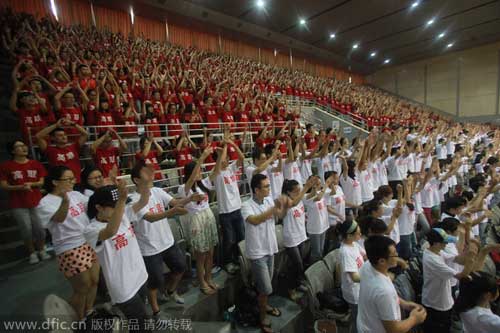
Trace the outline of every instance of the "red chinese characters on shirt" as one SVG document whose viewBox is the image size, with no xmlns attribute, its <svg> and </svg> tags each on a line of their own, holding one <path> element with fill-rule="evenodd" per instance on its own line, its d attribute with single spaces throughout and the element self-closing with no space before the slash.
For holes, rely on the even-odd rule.
<svg viewBox="0 0 500 333">
<path fill-rule="evenodd" d="M 114 238 L 113 236 L 112 240 L 114 243 L 115 249 L 118 251 L 122 248 L 126 247 L 128 244 L 128 240 L 126 237 L 125 233 L 121 233 L 123 234 L 117 234 Z"/>
<path fill-rule="evenodd" d="M 78 216 L 81 214 L 85 213 L 86 211 L 84 203 L 79 202 L 76 206 L 70 206 L 68 209 L 68 211 L 71 217 L 73 217 L 73 218 Z"/>
<path fill-rule="evenodd" d="M 294 208 L 293 211 L 293 217 L 296 218 L 300 218 L 304 213 L 305 210 L 303 205 L 302 207 L 298 208 Z"/>
</svg>

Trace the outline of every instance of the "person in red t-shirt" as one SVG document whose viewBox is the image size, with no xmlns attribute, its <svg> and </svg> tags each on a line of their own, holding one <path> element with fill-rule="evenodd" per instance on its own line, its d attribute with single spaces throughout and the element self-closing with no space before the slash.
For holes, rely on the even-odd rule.
<svg viewBox="0 0 500 333">
<path fill-rule="evenodd" d="M 184 166 L 193 160 L 192 155 L 197 147 L 196 146 L 184 131 L 179 138 L 174 153 L 176 160 L 176 167 L 181 168 L 181 177 L 183 174 L 183 170 Z"/>
<path fill-rule="evenodd" d="M 314 128 L 312 124 L 308 124 L 306 125 L 306 129 L 307 133 L 304 136 L 304 140 L 306 144 L 307 148 L 307 150 L 314 150 L 316 147 L 318 143 L 317 139 L 314 132 Z"/>
<path fill-rule="evenodd" d="M 119 159 L 121 154 L 127 151 L 128 147 L 126 143 L 113 128 L 109 128 L 106 132 L 102 133 L 96 141 L 92 144 L 91 149 L 92 154 L 94 157 L 95 165 L 100 169 L 102 173 L 105 178 L 109 176 L 109 173 L 115 165 L 118 169 L 117 175 L 120 175 L 119 166 Z M 113 146 L 113 137 L 116 137 L 119 143 L 119 147 Z"/>
<path fill-rule="evenodd" d="M 18 225 L 26 247 L 30 255 L 29 260 L 30 264 L 35 264 L 39 262 L 39 255 L 41 260 L 46 260 L 52 258 L 46 253 L 45 246 L 45 232 L 35 210 L 42 197 L 40 190 L 44 183 L 44 178 L 46 175 L 46 170 L 40 162 L 28 159 L 28 148 L 23 141 L 18 140 L 7 144 L 7 150 L 12 156 L 11 160 L 3 162 L 0 167 L 0 188 L 5 191 L 9 192 L 9 204 L 12 214 Z"/>
<path fill-rule="evenodd" d="M 175 137 L 181 134 L 183 130 L 182 126 L 180 122 L 181 115 L 179 111 L 177 109 L 175 104 L 170 104 L 169 107 L 168 112 L 166 116 L 167 128 L 167 132 L 168 136 L 173 136 Z"/>
<path fill-rule="evenodd" d="M 160 168 L 159 161 L 162 157 L 164 153 L 163 149 L 157 142 L 154 137 L 150 136 L 145 136 L 143 135 L 140 140 L 140 150 L 136 152 L 135 156 L 136 162 L 144 161 L 145 165 L 152 167 L 155 173 L 153 178 L 156 180 L 164 180 L 165 178 Z M 154 145 L 154 149 L 152 149 Z"/>
<path fill-rule="evenodd" d="M 43 128 L 47 126 L 47 124 L 43 118 L 43 115 L 46 111 L 45 104 L 42 103 L 33 92 L 25 91 L 19 94 L 17 88 L 14 89 L 10 102 L 10 109 L 19 116 L 20 130 L 23 136 L 24 141 L 30 143 L 34 143 L 33 135 Z"/>
<path fill-rule="evenodd" d="M 38 132 L 36 136 L 40 150 L 46 155 L 50 166 L 64 165 L 68 167 L 73 171 L 77 183 L 80 183 L 81 166 L 79 158 L 80 154 L 80 148 L 84 145 L 88 138 L 88 132 L 82 127 L 62 117 L 58 122 L 47 127 Z M 80 135 L 79 136 L 78 141 L 69 143 L 68 139 L 64 127 L 74 127 Z M 48 135 L 54 144 L 48 144 L 47 139 Z"/>
<path fill-rule="evenodd" d="M 59 118 L 66 118 L 76 124 L 83 126 L 84 122 L 84 118 L 83 114 L 86 112 L 89 100 L 85 92 L 83 91 L 78 83 L 71 82 L 66 85 L 64 89 L 57 93 L 54 97 L 54 102 L 55 107 L 59 114 Z M 74 88 L 79 92 L 82 103 L 80 108 L 75 102 L 75 97 L 74 93 L 70 90 Z M 73 136 L 78 136 L 78 130 L 72 128 L 68 130 L 68 135 Z"/>
</svg>

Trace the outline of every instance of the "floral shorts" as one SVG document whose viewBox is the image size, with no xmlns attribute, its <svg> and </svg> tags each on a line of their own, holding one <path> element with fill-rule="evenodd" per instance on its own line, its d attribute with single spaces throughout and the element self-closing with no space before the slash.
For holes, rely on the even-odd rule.
<svg viewBox="0 0 500 333">
<path fill-rule="evenodd" d="M 97 262 L 97 257 L 95 252 L 89 245 L 85 243 L 79 247 L 69 250 L 57 256 L 58 261 L 59 265 L 59 270 L 63 273 L 66 278 L 70 278 L 81 273 L 86 271 L 91 268 L 93 264 Z"/>
<path fill-rule="evenodd" d="M 190 240 L 192 249 L 199 252 L 207 252 L 218 244 L 218 234 L 216 221 L 212 211 L 209 207 L 207 209 L 190 216 L 190 227 L 191 235 Z"/>
</svg>

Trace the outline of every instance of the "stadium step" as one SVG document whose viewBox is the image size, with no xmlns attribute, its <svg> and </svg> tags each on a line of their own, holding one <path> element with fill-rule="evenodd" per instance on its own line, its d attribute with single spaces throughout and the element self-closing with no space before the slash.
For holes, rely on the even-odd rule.
<svg viewBox="0 0 500 333">
<path fill-rule="evenodd" d="M 231 333 L 231 324 L 227 322 L 192 322 L 192 331 L 190 332 L 197 333 Z"/>
<path fill-rule="evenodd" d="M 28 252 L 24 245 L 23 241 L 17 240 L 19 241 L 13 241 L 4 244 L 0 244 L 0 266 L 13 262 L 21 260 L 28 256 Z"/>
<path fill-rule="evenodd" d="M 22 238 L 21 237 L 19 229 L 17 226 L 11 226 L 7 227 L 4 227 L 0 228 L 0 244 L 5 244 L 10 242 L 14 240 L 18 240 Z"/>
</svg>

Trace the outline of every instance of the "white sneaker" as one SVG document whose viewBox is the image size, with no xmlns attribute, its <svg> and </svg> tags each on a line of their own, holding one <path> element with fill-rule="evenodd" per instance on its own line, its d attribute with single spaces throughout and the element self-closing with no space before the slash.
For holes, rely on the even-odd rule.
<svg viewBox="0 0 500 333">
<path fill-rule="evenodd" d="M 178 304 L 184 304 L 185 302 L 184 298 L 178 295 L 176 291 L 175 290 L 172 294 L 168 294 L 169 298 L 174 301 Z"/>
<path fill-rule="evenodd" d="M 38 253 L 41 260 L 48 260 L 52 258 L 45 250 L 43 250 Z"/>
<path fill-rule="evenodd" d="M 29 264 L 31 264 L 31 265 L 39 263 L 40 261 L 36 252 L 34 252 L 30 255 L 29 260 Z"/>
<path fill-rule="evenodd" d="M 226 269 L 227 273 L 231 274 L 235 274 L 239 269 L 239 267 L 232 263 L 230 263 L 225 266 L 225 271 Z"/>
</svg>

